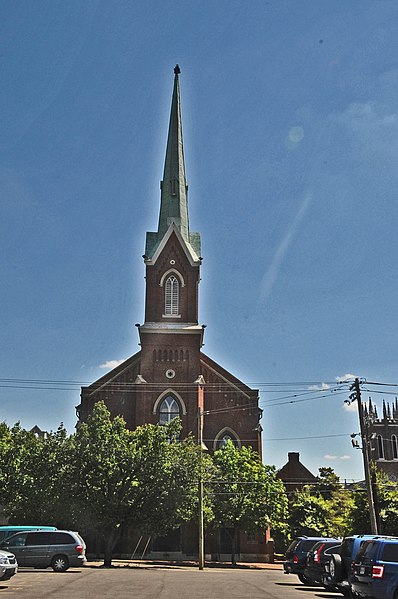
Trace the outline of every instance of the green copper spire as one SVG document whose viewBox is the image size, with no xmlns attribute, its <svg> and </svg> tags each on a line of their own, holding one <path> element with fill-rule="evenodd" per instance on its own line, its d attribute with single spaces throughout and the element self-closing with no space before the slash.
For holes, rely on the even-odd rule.
<svg viewBox="0 0 398 599">
<path fill-rule="evenodd" d="M 161 184 L 161 199 L 158 229 L 157 233 L 147 233 L 146 251 L 145 255 L 146 259 L 151 259 L 160 243 L 173 223 L 177 228 L 186 244 L 190 253 L 195 261 L 199 260 L 200 252 L 200 234 L 189 232 L 188 203 L 188 186 L 186 181 L 182 129 L 179 77 L 181 71 L 178 64 L 174 69 L 174 83 L 169 126 L 163 177 Z"/>
<path fill-rule="evenodd" d="M 188 187 L 186 182 L 182 130 L 179 78 L 180 69 L 177 64 L 174 70 L 174 85 L 170 117 L 167 145 L 163 179 L 161 183 L 161 203 L 158 229 L 158 233 L 163 236 L 166 232 L 172 222 L 175 222 L 185 240 L 189 242 L 189 230 L 187 196 Z"/>
</svg>

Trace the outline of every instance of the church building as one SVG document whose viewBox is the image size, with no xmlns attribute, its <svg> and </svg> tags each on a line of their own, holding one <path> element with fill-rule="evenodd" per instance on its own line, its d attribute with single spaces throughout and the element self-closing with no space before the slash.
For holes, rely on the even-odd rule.
<svg viewBox="0 0 398 599">
<path fill-rule="evenodd" d="M 122 415 L 130 430 L 147 423 L 165 423 L 178 416 L 182 424 L 182 437 L 192 433 L 197 437 L 198 397 L 203 389 L 204 412 L 203 439 L 210 454 L 230 439 L 238 446 L 250 446 L 261 455 L 261 414 L 258 391 L 250 388 L 201 351 L 204 340 L 205 326 L 198 323 L 198 296 L 202 261 L 200 233 L 191 232 L 188 211 L 188 187 L 185 170 L 180 97 L 179 66 L 174 68 L 174 84 L 163 177 L 161 184 L 159 220 L 156 232 L 147 232 L 144 256 L 146 294 L 144 323 L 137 325 L 140 350 L 101 378 L 81 390 L 81 403 L 77 408 L 78 419 L 82 423 L 91 412 L 96 401 L 103 400 L 113 416 Z M 241 538 L 241 553 L 264 553 L 263 541 L 247 540 Z M 180 555 L 188 555 L 194 550 L 183 546 L 185 541 L 178 539 Z"/>
<path fill-rule="evenodd" d="M 398 481 L 398 400 L 396 397 L 393 403 L 383 401 L 383 415 L 379 416 L 376 406 L 369 397 L 369 402 L 364 404 L 364 417 L 367 437 L 370 444 L 370 460 L 375 464 L 377 469 L 383 472 L 393 481 Z"/>
</svg>

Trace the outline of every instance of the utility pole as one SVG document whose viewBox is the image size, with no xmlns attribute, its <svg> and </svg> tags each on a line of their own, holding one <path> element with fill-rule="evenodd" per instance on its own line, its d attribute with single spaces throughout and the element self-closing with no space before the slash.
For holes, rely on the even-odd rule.
<svg viewBox="0 0 398 599">
<path fill-rule="evenodd" d="M 200 467 L 198 487 L 198 498 L 199 516 L 198 529 L 199 545 L 198 549 L 199 555 L 199 570 L 203 570 L 205 565 L 204 552 L 204 524 L 203 501 L 203 461 L 202 459 L 204 447 L 203 440 L 203 434 L 204 402 L 204 386 L 205 382 L 203 377 L 201 374 L 195 382 L 198 386 L 198 412 L 197 416 L 198 420 L 198 444 L 200 452 Z"/>
<path fill-rule="evenodd" d="M 368 499 L 371 530 L 372 534 L 378 535 L 378 529 L 373 491 L 370 467 L 369 444 L 367 430 L 365 427 L 361 397 L 360 382 L 356 377 L 354 382 L 350 387 L 351 394 L 349 395 L 351 401 L 357 401 L 359 421 L 360 425 L 360 431 L 362 442 L 362 449 L 364 468 L 366 486 Z"/>
</svg>

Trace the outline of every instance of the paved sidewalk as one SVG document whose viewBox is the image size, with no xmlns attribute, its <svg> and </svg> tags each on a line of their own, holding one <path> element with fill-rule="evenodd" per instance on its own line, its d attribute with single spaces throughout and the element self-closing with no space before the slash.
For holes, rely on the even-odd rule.
<svg viewBox="0 0 398 599">
<path fill-rule="evenodd" d="M 189 568 L 198 569 L 198 563 L 194 561 L 162 561 L 140 560 L 130 560 L 126 559 L 122 560 L 116 559 L 112 559 L 112 567 L 117 568 L 136 568 L 181 569 L 185 569 Z M 283 570 L 282 562 L 268 563 L 256 563 L 238 562 L 235 566 L 228 562 L 205 562 L 205 569 L 219 569 L 248 570 L 252 569 L 265 570 Z M 99 567 L 103 567 L 103 560 L 91 560 L 86 562 L 86 567 L 90 567 L 94 568 Z"/>
</svg>

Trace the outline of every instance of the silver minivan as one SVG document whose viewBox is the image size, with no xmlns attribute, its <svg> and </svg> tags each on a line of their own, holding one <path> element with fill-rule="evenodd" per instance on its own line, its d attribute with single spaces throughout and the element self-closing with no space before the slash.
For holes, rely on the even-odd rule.
<svg viewBox="0 0 398 599">
<path fill-rule="evenodd" d="M 85 554 L 86 546 L 84 541 L 77 532 L 64 530 L 48 531 L 27 531 L 15 534 L 4 541 L 0 544 L 0 549 L 12 552 L 16 556 L 19 566 L 29 566 L 37 568 L 45 568 L 52 567 L 55 572 L 64 572 L 70 567 L 80 567 L 86 563 L 86 558 Z"/>
</svg>

